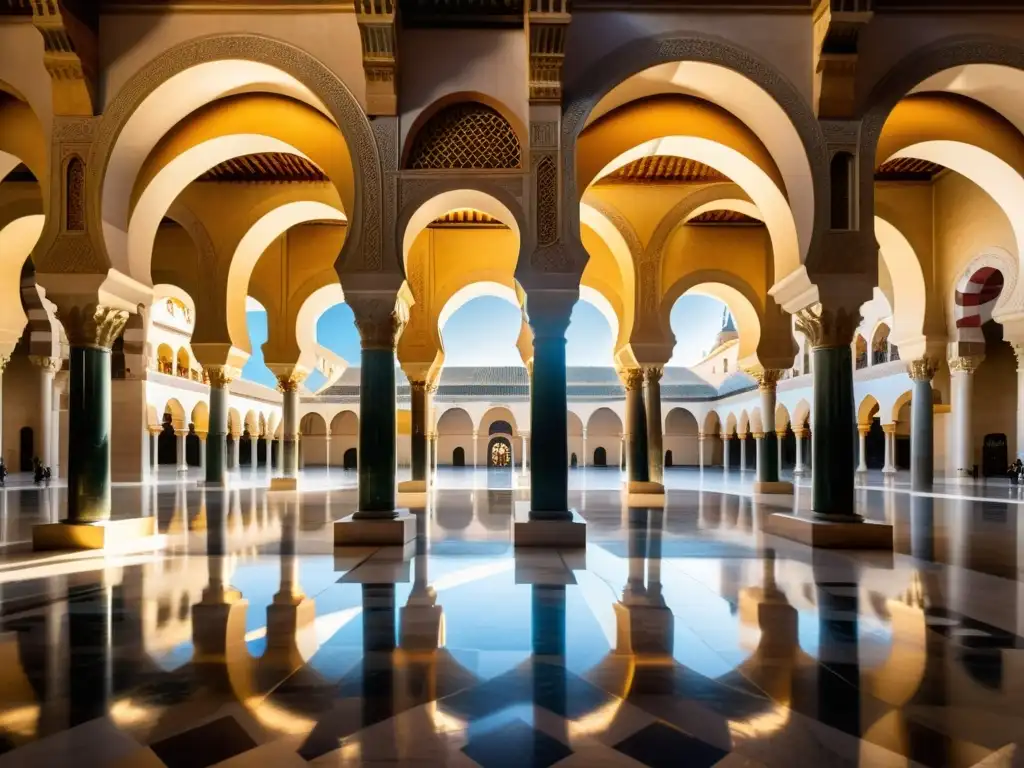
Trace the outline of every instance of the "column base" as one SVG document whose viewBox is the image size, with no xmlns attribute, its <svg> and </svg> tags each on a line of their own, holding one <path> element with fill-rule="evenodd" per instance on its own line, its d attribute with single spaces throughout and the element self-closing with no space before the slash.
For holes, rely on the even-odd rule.
<svg viewBox="0 0 1024 768">
<path fill-rule="evenodd" d="M 294 477 L 275 477 L 271 479 L 269 491 L 274 492 L 293 492 L 298 490 L 298 479 Z"/>
<path fill-rule="evenodd" d="M 786 514 L 776 513 L 767 516 L 762 530 L 766 533 L 795 541 L 814 548 L 873 550 L 893 551 L 893 525 L 873 521 L 853 522 L 809 518 Z"/>
<path fill-rule="evenodd" d="M 436 651 L 443 644 L 443 611 L 441 606 L 434 604 L 408 604 L 399 609 L 399 643 L 403 649 L 415 651 Z"/>
<path fill-rule="evenodd" d="M 189 467 L 180 467 L 180 466 L 176 468 L 177 474 L 181 475 L 186 474 L 188 473 L 189 469 Z"/>
<path fill-rule="evenodd" d="M 92 523 L 78 523 L 66 521 L 55 523 L 34 525 L 32 531 L 33 551 L 67 550 L 72 549 L 85 550 L 120 549 L 140 540 L 155 536 L 156 532 L 156 517 L 141 517 L 113 521 L 109 520 Z"/>
<path fill-rule="evenodd" d="M 398 483 L 397 490 L 400 493 L 426 493 L 428 489 L 426 480 L 406 480 Z"/>
<path fill-rule="evenodd" d="M 662 484 L 655 482 L 647 482 L 627 481 L 622 484 L 622 490 L 626 497 L 627 505 L 632 506 L 658 506 L 663 507 L 665 503 L 665 489 Z"/>
<path fill-rule="evenodd" d="M 416 519 L 407 509 L 397 509 L 397 517 L 388 519 L 356 518 L 353 514 L 334 523 L 334 546 L 401 546 L 416 538 Z"/>
<path fill-rule="evenodd" d="M 529 473 L 524 474 L 516 475 L 515 483 L 517 487 L 524 488 L 529 488 L 531 483 L 531 478 Z"/>
<path fill-rule="evenodd" d="M 794 485 L 786 481 L 758 481 L 754 483 L 753 490 L 754 494 L 783 495 L 792 495 L 794 492 Z"/>
<path fill-rule="evenodd" d="M 518 509 L 514 512 L 513 535 L 514 547 L 552 547 L 568 549 L 586 548 L 586 521 L 574 510 L 567 510 L 567 514 L 572 516 L 565 519 L 532 519 L 530 510 Z"/>
</svg>

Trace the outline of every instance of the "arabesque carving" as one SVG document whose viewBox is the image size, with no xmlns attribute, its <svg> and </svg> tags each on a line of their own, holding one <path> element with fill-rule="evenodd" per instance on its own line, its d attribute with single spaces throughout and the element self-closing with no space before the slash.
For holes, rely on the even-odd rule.
<svg viewBox="0 0 1024 768">
<path fill-rule="evenodd" d="M 71 347 L 102 349 L 109 351 L 115 341 L 122 333 L 129 316 L 128 311 L 92 303 L 82 306 L 73 306 L 67 309 L 59 309 L 58 316 L 63 326 Z"/>
<path fill-rule="evenodd" d="M 840 307 L 833 309 L 824 308 L 820 304 L 800 311 L 794 316 L 797 329 L 806 336 L 812 348 L 836 348 L 850 345 L 861 319 L 859 311 Z"/>
<path fill-rule="evenodd" d="M 240 369 L 234 366 L 222 365 L 206 365 L 203 370 L 208 379 L 211 388 L 222 389 L 226 388 L 237 378 L 241 375 Z"/>
<path fill-rule="evenodd" d="M 396 306 L 395 297 L 370 297 L 353 295 L 345 298 L 353 310 L 356 325 L 360 333 L 362 350 L 384 349 L 395 350 L 407 320 Z"/>
<path fill-rule="evenodd" d="M 939 362 L 935 358 L 926 357 L 908 362 L 908 374 L 912 381 L 925 381 L 930 382 L 936 374 Z"/>
</svg>

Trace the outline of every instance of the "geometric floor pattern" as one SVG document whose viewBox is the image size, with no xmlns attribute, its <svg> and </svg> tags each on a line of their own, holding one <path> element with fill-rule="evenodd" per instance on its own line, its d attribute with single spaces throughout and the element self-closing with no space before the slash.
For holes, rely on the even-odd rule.
<svg viewBox="0 0 1024 768">
<path fill-rule="evenodd" d="M 504 476 L 477 476 L 475 489 L 454 474 L 417 515 L 417 540 L 404 548 L 332 548 L 331 522 L 350 513 L 356 501 L 350 478 L 309 477 L 299 494 L 269 494 L 255 482 L 217 493 L 174 481 L 141 491 L 162 535 L 146 548 L 117 554 L 31 554 L 26 545 L 32 524 L 48 520 L 63 503 L 62 489 L 8 488 L 0 501 L 0 766 L 203 768 L 210 766 L 381 766 L 584 767 L 895 766 L 1022 768 L 1024 758 L 1024 503 L 996 485 L 918 497 L 899 485 L 858 490 L 859 512 L 895 525 L 894 554 L 812 550 L 762 532 L 766 515 L 805 507 L 806 486 L 792 498 L 751 496 L 749 476 L 705 476 L 679 469 L 670 474 L 666 509 L 623 508 L 613 473 L 577 475 L 571 501 L 589 523 L 586 552 L 515 552 L 510 543 L 512 512 L 526 497 Z M 115 509 L 131 508 L 139 489 L 114 487 Z"/>
</svg>

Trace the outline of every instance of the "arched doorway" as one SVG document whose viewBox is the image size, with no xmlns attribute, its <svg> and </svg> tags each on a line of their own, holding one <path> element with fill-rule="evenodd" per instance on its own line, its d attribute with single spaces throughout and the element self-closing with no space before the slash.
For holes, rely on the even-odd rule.
<svg viewBox="0 0 1024 768">
<path fill-rule="evenodd" d="M 571 453 L 570 466 L 574 469 L 578 467 L 578 458 L 576 453 Z"/>
<path fill-rule="evenodd" d="M 593 465 L 599 467 L 607 467 L 607 450 L 603 447 L 600 446 L 595 449 L 593 457 Z"/>
<path fill-rule="evenodd" d="M 343 455 L 343 469 L 348 470 L 353 470 L 357 469 L 357 448 L 348 448 Z"/>
<path fill-rule="evenodd" d="M 672 450 L 668 450 L 665 452 L 664 465 L 667 468 L 671 468 L 673 465 L 673 455 Z"/>
<path fill-rule="evenodd" d="M 465 450 L 460 445 L 453 450 L 452 459 L 452 465 L 455 467 L 465 467 Z"/>
<path fill-rule="evenodd" d="M 512 455 L 511 445 L 508 439 L 502 436 L 497 436 L 490 440 L 488 444 L 487 455 L 487 467 L 490 469 L 511 469 Z"/>
<path fill-rule="evenodd" d="M 200 439 L 198 435 L 195 431 L 194 425 L 190 425 L 188 433 L 185 440 L 186 462 L 188 466 L 200 466 Z"/>
</svg>

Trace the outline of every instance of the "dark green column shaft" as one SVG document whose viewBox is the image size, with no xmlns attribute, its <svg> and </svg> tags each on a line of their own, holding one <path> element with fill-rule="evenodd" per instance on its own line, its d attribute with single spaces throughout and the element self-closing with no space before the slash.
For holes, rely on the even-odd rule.
<svg viewBox="0 0 1024 768">
<path fill-rule="evenodd" d="M 68 523 L 95 522 L 109 519 L 111 508 L 110 439 L 111 427 L 111 402 L 110 349 L 77 346 L 70 349 L 69 398 L 68 501 Z"/>
<path fill-rule="evenodd" d="M 920 361 L 915 361 L 911 368 L 912 388 L 911 411 L 911 485 L 913 491 L 931 491 L 933 487 L 934 469 L 934 413 L 931 380 L 934 370 L 926 365 L 922 367 L 915 365 Z"/>
<path fill-rule="evenodd" d="M 427 389 L 426 382 L 420 381 L 410 381 L 411 399 L 411 468 L 413 481 L 425 481 L 427 477 L 428 457 L 427 434 Z"/>
<path fill-rule="evenodd" d="M 283 397 L 282 420 L 282 473 L 284 477 L 297 477 L 300 463 L 300 449 L 298 423 L 298 391 L 299 381 L 290 379 L 281 380 L 279 385 L 282 390 Z"/>
<path fill-rule="evenodd" d="M 762 375 L 759 384 L 763 431 L 763 436 L 757 441 L 756 468 L 758 482 L 779 482 L 779 444 L 775 429 L 776 389 L 776 380 L 773 374 L 766 371 Z"/>
<path fill-rule="evenodd" d="M 643 395 L 643 373 L 640 368 L 626 369 L 623 374 L 626 396 L 627 462 L 627 477 L 630 482 L 650 482 L 649 467 L 647 429 L 647 418 Z"/>
<path fill-rule="evenodd" d="M 812 442 L 812 507 L 816 516 L 826 519 L 843 519 L 850 522 L 862 520 L 855 512 L 854 495 L 854 450 L 856 435 L 853 389 L 853 363 L 849 344 L 835 347 L 818 347 L 813 350 L 813 388 L 814 438 Z"/>
<path fill-rule="evenodd" d="M 662 410 L 660 386 L 660 381 L 663 373 L 661 368 L 653 367 L 644 370 L 644 401 L 646 409 L 646 416 L 648 447 L 648 468 L 649 480 L 658 483 L 663 483 L 664 467 L 664 458 L 662 424 Z"/>
<path fill-rule="evenodd" d="M 568 508 L 568 476 L 566 346 L 564 331 L 550 335 L 536 335 L 534 339 L 534 356 L 531 393 L 531 517 L 547 519 L 572 519 Z"/>
<path fill-rule="evenodd" d="M 362 355 L 360 386 L 359 455 L 358 469 L 359 491 L 359 506 L 355 518 L 395 518 L 396 459 L 396 391 L 395 358 L 393 348 L 363 348 Z"/>
<path fill-rule="evenodd" d="M 226 478 L 227 466 L 226 456 L 227 448 L 226 442 L 228 419 L 228 381 L 214 373 L 211 376 L 210 393 L 209 430 L 207 435 L 206 456 L 206 482 L 212 484 L 223 484 Z"/>
</svg>

